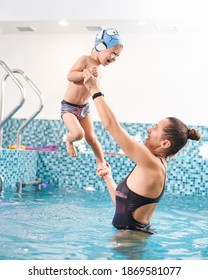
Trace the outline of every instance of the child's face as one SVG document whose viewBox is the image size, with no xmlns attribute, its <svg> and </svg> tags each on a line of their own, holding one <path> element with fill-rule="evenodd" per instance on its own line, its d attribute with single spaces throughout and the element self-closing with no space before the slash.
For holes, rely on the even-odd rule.
<svg viewBox="0 0 208 280">
<path fill-rule="evenodd" d="M 121 45 L 117 45 L 115 46 L 114 46 L 108 49 L 104 50 L 100 52 L 99 53 L 99 57 L 100 63 L 104 66 L 106 66 L 113 62 L 115 62 L 117 58 L 120 54 L 123 48 L 123 46 Z"/>
</svg>

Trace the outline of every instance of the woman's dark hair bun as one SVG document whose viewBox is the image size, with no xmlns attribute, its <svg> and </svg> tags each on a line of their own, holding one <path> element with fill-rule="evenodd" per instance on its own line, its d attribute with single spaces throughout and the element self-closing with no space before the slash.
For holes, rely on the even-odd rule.
<svg viewBox="0 0 208 280">
<path fill-rule="evenodd" d="M 188 129 L 188 139 L 198 141 L 200 140 L 200 136 L 199 132 L 195 129 Z"/>
</svg>

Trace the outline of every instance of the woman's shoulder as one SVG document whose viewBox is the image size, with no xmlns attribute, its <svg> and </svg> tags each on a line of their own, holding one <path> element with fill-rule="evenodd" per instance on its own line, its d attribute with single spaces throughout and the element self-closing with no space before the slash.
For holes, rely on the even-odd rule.
<svg viewBox="0 0 208 280">
<path fill-rule="evenodd" d="M 157 173 L 162 171 L 162 173 L 166 172 L 167 168 L 167 164 L 165 159 L 159 156 L 157 156 L 153 154 L 151 152 L 146 154 L 145 162 L 143 164 L 144 168 L 146 168 L 150 171 L 151 169 L 153 173 Z"/>
</svg>

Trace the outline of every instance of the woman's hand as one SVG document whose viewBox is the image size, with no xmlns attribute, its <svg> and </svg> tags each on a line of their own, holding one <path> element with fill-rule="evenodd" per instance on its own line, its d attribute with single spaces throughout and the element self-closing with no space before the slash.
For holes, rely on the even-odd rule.
<svg viewBox="0 0 208 280">
<path fill-rule="evenodd" d="M 97 66 L 93 66 L 89 68 L 90 73 L 94 76 L 97 77 L 99 76 L 99 68 Z"/>
<path fill-rule="evenodd" d="M 83 72 L 84 77 L 84 81 L 83 83 L 86 88 L 90 91 L 91 95 L 93 95 L 95 93 L 100 91 L 99 86 L 100 76 L 96 77 L 93 75 L 91 73 L 88 69 L 84 69 Z"/>
</svg>

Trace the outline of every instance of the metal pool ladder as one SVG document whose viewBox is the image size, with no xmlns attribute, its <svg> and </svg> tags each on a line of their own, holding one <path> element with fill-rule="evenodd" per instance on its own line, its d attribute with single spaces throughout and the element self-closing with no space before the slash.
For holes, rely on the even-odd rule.
<svg viewBox="0 0 208 280">
<path fill-rule="evenodd" d="M 2 197 L 4 192 L 4 179 L 2 175 L 0 175 L 0 197 Z"/>
<path fill-rule="evenodd" d="M 33 114 L 22 123 L 17 132 L 16 137 L 16 143 L 17 149 L 19 149 L 21 144 L 21 134 L 24 128 L 40 113 L 43 108 L 44 104 L 44 102 L 43 97 L 41 93 L 31 80 L 26 74 L 25 72 L 19 69 L 11 69 L 1 60 L 0 59 L 0 64 L 4 69 L 7 73 L 2 80 L 1 87 L 2 92 L 1 96 L 0 109 L 0 149 L 2 148 L 3 136 L 3 128 L 12 117 L 23 105 L 26 99 L 26 94 L 25 89 L 18 79 L 17 78 L 15 74 L 18 74 L 22 76 L 29 85 L 35 92 L 37 95 L 39 99 L 39 106 Z M 21 92 L 21 97 L 20 101 L 15 108 L 11 110 L 7 116 L 3 119 L 4 102 L 5 90 L 5 83 L 8 77 L 11 77 L 20 90 Z"/>
<path fill-rule="evenodd" d="M 33 185 L 37 187 L 38 190 L 42 190 L 41 189 L 42 180 L 39 178 L 33 181 L 27 182 L 25 182 L 20 181 L 16 182 L 16 184 L 17 192 L 20 193 L 22 192 L 22 189 L 29 185 Z"/>
<path fill-rule="evenodd" d="M 21 108 L 25 101 L 26 97 L 25 89 L 10 69 L 4 62 L 0 60 L 0 64 L 3 68 L 6 71 L 13 81 L 18 87 L 21 93 L 21 98 L 19 102 L 16 107 L 11 110 L 5 118 L 3 118 L 4 103 L 5 85 L 2 81 L 1 85 L 1 88 L 2 92 L 0 102 L 0 149 L 2 148 L 3 134 L 3 128 L 16 112 Z"/>
</svg>

